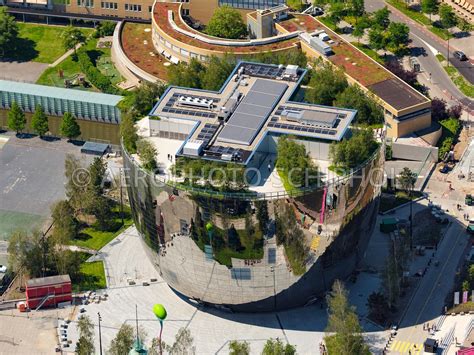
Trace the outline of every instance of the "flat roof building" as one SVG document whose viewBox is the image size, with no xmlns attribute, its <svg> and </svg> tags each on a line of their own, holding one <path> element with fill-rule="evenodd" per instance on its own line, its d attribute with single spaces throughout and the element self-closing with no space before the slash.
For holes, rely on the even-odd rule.
<svg viewBox="0 0 474 355">
<path fill-rule="evenodd" d="M 345 136 L 351 123 L 356 115 L 356 110 L 290 101 L 307 70 L 296 68 L 264 64 L 240 62 L 222 87 L 219 92 L 176 87 L 169 87 L 150 113 L 149 127 L 151 136 L 174 137 L 184 142 L 176 156 L 201 157 L 212 160 L 229 160 L 246 165 L 268 136 L 292 135 L 304 139 L 317 141 L 321 144 L 328 145 L 333 141 L 339 141 Z M 327 155 L 317 157 L 328 159 Z"/>
<path fill-rule="evenodd" d="M 61 116 L 68 112 L 77 117 L 75 118 L 106 123 L 120 123 L 120 111 L 117 106 L 123 97 L 118 95 L 113 95 L 80 90 L 68 89 L 41 85 L 10 81 L 0 80 L 0 108 L 9 109 L 14 101 L 17 103 L 23 111 L 30 112 L 34 112 L 38 104 L 42 106 L 46 114 L 54 116 Z"/>
</svg>

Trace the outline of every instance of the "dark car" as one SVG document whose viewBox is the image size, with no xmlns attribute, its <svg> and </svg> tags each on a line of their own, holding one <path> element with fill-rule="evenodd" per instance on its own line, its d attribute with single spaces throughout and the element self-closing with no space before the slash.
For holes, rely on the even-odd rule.
<svg viewBox="0 0 474 355">
<path fill-rule="evenodd" d="M 453 53 L 454 57 L 455 57 L 461 61 L 466 61 L 468 59 L 466 55 L 461 51 L 454 51 Z"/>
<path fill-rule="evenodd" d="M 448 165 L 446 164 L 442 166 L 439 171 L 444 174 L 447 174 L 449 171 L 450 170 Z"/>
</svg>

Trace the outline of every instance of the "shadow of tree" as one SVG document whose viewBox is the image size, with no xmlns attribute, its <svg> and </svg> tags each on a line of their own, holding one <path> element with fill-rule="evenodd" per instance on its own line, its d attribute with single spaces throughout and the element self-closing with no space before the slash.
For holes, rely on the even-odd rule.
<svg viewBox="0 0 474 355">
<path fill-rule="evenodd" d="M 39 53 L 36 49 L 36 43 L 30 39 L 22 38 L 19 37 L 11 47 L 7 49 L 4 58 L 0 58 L 0 61 L 9 62 L 7 61 L 14 62 L 12 61 L 22 62 L 26 62 L 31 61 L 37 57 Z"/>
</svg>

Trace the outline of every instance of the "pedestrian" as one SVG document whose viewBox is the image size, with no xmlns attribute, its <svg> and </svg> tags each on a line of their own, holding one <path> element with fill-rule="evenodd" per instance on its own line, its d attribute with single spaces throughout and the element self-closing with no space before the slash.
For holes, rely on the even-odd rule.
<svg viewBox="0 0 474 355">
<path fill-rule="evenodd" d="M 269 162 L 268 167 L 268 171 L 271 172 L 271 165 Z"/>
</svg>

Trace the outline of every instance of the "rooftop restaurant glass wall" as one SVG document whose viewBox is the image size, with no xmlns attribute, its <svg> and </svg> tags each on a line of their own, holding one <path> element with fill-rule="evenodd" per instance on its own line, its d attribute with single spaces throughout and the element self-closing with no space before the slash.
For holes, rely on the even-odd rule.
<svg viewBox="0 0 474 355">
<path fill-rule="evenodd" d="M 129 197 L 134 219 L 150 257 L 164 279 L 172 288 L 189 297 L 211 304 L 223 305 L 237 311 L 266 311 L 303 305 L 329 289 L 336 278 L 343 279 L 352 273 L 363 256 L 376 220 L 383 172 L 384 150 L 382 146 L 369 160 L 350 175 L 333 180 L 323 186 L 292 194 L 283 191 L 271 194 L 227 193 L 180 185 L 174 186 L 164 183 L 156 176 L 140 168 L 133 159 L 124 152 L 124 163 Z"/>
</svg>

